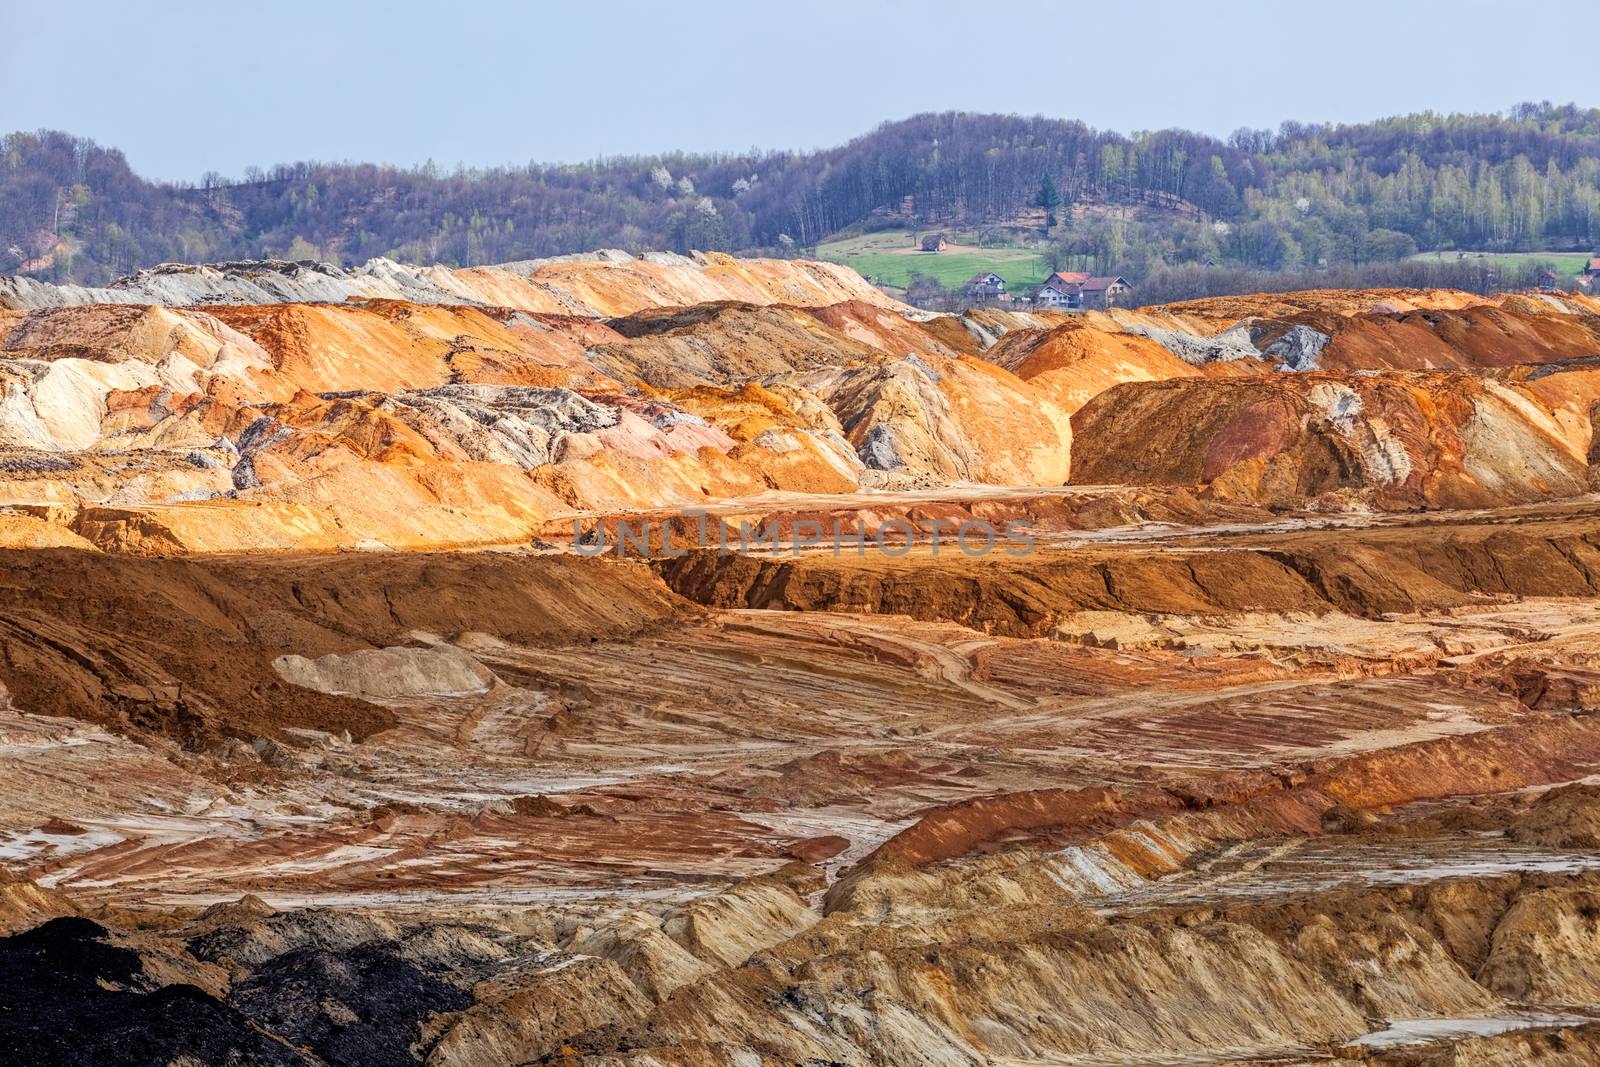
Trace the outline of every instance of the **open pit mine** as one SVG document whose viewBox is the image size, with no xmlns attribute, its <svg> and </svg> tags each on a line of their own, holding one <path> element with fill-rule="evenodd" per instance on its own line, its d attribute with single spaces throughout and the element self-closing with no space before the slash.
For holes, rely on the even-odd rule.
<svg viewBox="0 0 1600 1067">
<path fill-rule="evenodd" d="M 1495 1065 L 1600 1063 L 1600 299 L 1569 295 L 1323 290 L 1071 315 L 995 308 L 933 315 L 898 304 L 845 268 L 816 262 L 608 254 L 471 269 L 263 262 L 153 268 L 98 290 L 0 278 L 0 1046 L 8 1063 L 685 1067 L 1274 1064 Z"/>
</svg>

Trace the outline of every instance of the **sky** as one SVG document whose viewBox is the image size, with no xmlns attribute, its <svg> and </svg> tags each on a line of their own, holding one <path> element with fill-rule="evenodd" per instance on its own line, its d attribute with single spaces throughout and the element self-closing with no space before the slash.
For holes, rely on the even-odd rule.
<svg viewBox="0 0 1600 1067">
<path fill-rule="evenodd" d="M 886 121 L 926 111 L 1012 112 L 1070 118 L 1122 132 L 1175 126 L 1223 136 L 1240 127 L 1275 127 L 1283 121 L 1357 121 L 1413 111 L 1501 112 L 1522 99 L 1599 106 L 1592 29 L 1576 11 L 1538 18 L 1503 2 L 1404 0 L 1307 5 L 1296 0 L 1207 3 L 1140 0 L 1090 4 L 1044 0 L 988 5 L 967 0 L 724 0 L 523 2 L 500 0 L 285 0 L 243 5 L 219 0 L 0 0 L 0 132 L 52 127 L 123 149 L 135 171 L 153 179 L 196 180 L 208 170 L 237 178 L 246 167 L 313 159 L 484 166 L 685 150 L 807 149 L 837 145 Z"/>
</svg>

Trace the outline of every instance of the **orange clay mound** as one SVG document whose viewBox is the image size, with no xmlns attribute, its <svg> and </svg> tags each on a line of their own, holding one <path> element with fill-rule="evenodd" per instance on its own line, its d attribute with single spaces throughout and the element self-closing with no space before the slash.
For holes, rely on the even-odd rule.
<svg viewBox="0 0 1600 1067">
<path fill-rule="evenodd" d="M 1387 506 L 1478 507 L 1573 495 L 1586 491 L 1590 429 L 1585 398 L 1600 396 L 1600 378 L 1594 369 L 1582 368 L 1534 379 L 1480 377 L 1462 373 L 1394 373 L 1378 376 L 1318 373 L 1249 378 L 1123 384 L 1100 395 L 1076 415 L 1073 482 L 1205 485 L 1219 496 L 1279 505 L 1349 490 Z"/>
<path fill-rule="evenodd" d="M 1248 504 L 1405 507 L 1543 499 L 1587 490 L 1594 386 L 1585 360 L 1600 349 L 1600 317 L 1583 299 L 1540 294 L 1476 299 L 1448 292 L 1328 291 L 1234 298 L 1081 315 L 986 308 L 960 316 L 913 313 L 834 265 L 718 257 L 610 257 L 458 271 L 377 266 L 354 274 L 277 264 L 165 269 L 135 276 L 124 290 L 204 297 L 206 308 L 106 303 L 7 311 L 0 320 L 0 507 L 30 510 L 11 536 L 36 544 L 41 523 L 59 528 L 57 539 L 140 553 L 516 544 L 573 515 L 705 505 L 769 493 L 925 492 L 944 486 L 1052 487 L 1071 482 L 1206 486 L 1212 496 Z M 228 303 L 232 292 L 315 294 L 325 302 Z M 1460 371 L 1428 380 L 1394 372 Z M 1346 375 L 1302 377 L 1283 369 Z"/>
</svg>

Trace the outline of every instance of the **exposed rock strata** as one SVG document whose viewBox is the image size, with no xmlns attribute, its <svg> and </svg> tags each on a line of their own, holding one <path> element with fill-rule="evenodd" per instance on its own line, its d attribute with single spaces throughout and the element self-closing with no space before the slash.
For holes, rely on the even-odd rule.
<svg viewBox="0 0 1600 1067">
<path fill-rule="evenodd" d="M 1594 1060 L 1600 677 L 1600 521 L 1592 504 L 1597 310 L 1583 298 L 1396 292 L 1279 294 L 1073 316 L 996 308 L 936 317 L 895 305 L 843 269 L 808 263 L 607 255 L 473 270 L 262 264 L 159 268 L 95 293 L 7 281 L 0 294 L 0 544 L 0 762 L 1 1043 L 48 1063 L 121 1056 L 155 1062 L 668 1065 L 1167 1062 L 1580 1063 Z M 671 550 L 754 524 L 776 537 L 741 554 Z M 1021 532 L 974 556 L 949 533 L 965 524 Z M 804 531 L 835 528 L 895 549 L 834 553 Z M 601 537 L 643 525 L 625 560 L 579 558 Z M 396 553 L 455 544 L 501 551 Z"/>
</svg>

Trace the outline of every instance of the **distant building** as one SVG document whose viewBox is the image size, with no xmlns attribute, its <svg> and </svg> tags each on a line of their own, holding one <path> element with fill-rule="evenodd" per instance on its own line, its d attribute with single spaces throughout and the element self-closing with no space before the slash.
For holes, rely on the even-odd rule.
<svg viewBox="0 0 1600 1067">
<path fill-rule="evenodd" d="M 1069 286 L 1051 279 L 1034 292 L 1033 301 L 1036 306 L 1051 308 L 1066 308 L 1074 306 L 1077 299 L 1076 286 Z"/>
<path fill-rule="evenodd" d="M 1054 272 L 1034 294 L 1034 304 L 1041 307 L 1075 309 L 1101 309 L 1128 304 L 1132 291 L 1132 285 L 1120 276 L 1091 276 L 1082 272 Z"/>
<path fill-rule="evenodd" d="M 1039 306 L 1054 308 L 1073 308 L 1081 306 L 1081 285 L 1091 277 L 1083 272 L 1058 272 L 1053 273 L 1034 294 L 1034 303 Z"/>
<path fill-rule="evenodd" d="M 946 250 L 947 244 L 945 237 L 942 233 L 928 234 L 921 239 L 920 249 L 925 252 L 941 253 Z"/>
<path fill-rule="evenodd" d="M 964 295 L 976 299 L 1001 299 L 1005 294 L 1006 281 L 994 272 L 980 272 L 967 280 L 963 286 Z"/>
<path fill-rule="evenodd" d="M 1595 277 L 1600 276 L 1600 256 L 1589 258 L 1582 273 L 1586 277 Z"/>
<path fill-rule="evenodd" d="M 1119 276 L 1091 277 L 1083 283 L 1080 289 L 1081 307 L 1102 309 L 1114 306 L 1125 306 L 1131 298 L 1132 286 L 1125 279 Z"/>
</svg>

